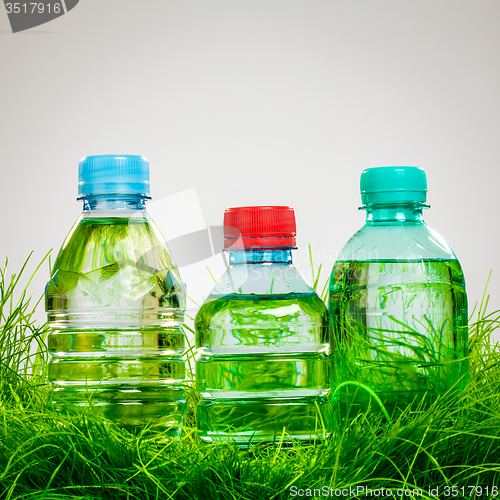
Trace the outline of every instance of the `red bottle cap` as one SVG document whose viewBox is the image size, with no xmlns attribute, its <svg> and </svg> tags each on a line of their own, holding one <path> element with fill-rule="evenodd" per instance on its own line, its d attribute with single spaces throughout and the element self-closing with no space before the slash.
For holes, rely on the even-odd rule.
<svg viewBox="0 0 500 500">
<path fill-rule="evenodd" d="M 295 216 L 293 208 L 286 206 L 255 206 L 251 207 L 239 207 L 226 209 L 224 216 L 224 249 L 279 247 L 285 247 L 292 248 L 296 246 L 296 227 Z"/>
</svg>

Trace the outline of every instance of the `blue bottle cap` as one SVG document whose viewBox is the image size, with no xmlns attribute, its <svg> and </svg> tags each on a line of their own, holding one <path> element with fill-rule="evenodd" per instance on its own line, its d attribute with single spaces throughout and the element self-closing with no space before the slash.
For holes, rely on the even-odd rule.
<svg viewBox="0 0 500 500">
<path fill-rule="evenodd" d="M 79 164 L 78 192 L 80 196 L 103 194 L 138 194 L 149 196 L 150 192 L 149 185 L 149 163 L 147 159 L 142 156 L 132 155 L 95 155 L 83 158 Z"/>
<path fill-rule="evenodd" d="M 426 174 L 424 170 L 418 167 L 412 166 L 388 166 L 386 167 L 375 167 L 366 169 L 362 172 L 360 182 L 361 198 L 363 204 L 379 203 L 409 203 L 414 202 L 425 203 L 427 192 L 427 183 Z"/>
</svg>

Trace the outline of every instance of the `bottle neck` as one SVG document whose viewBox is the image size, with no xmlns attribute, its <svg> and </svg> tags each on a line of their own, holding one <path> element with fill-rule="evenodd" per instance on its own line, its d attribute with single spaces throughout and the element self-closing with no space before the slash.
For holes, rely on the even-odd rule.
<svg viewBox="0 0 500 500">
<path fill-rule="evenodd" d="M 230 265 L 279 264 L 292 264 L 292 255 L 291 248 L 260 248 L 258 249 L 249 249 L 229 250 L 229 261 Z"/>
<path fill-rule="evenodd" d="M 366 225 L 390 225 L 413 224 L 415 225 L 424 224 L 423 209 L 429 206 L 419 202 L 414 202 L 410 203 L 384 203 L 367 204 L 360 209 L 366 209 Z"/>
<path fill-rule="evenodd" d="M 133 211 L 144 210 L 146 209 L 145 202 L 151 198 L 147 196 L 136 194 L 103 194 L 99 195 L 84 195 L 78 199 L 83 201 L 83 212 L 107 210 L 128 210 Z"/>
</svg>

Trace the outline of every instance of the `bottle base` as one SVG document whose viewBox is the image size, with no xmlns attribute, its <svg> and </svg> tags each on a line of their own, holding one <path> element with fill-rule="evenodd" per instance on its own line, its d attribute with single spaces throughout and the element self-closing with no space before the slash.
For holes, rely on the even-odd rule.
<svg viewBox="0 0 500 500">
<path fill-rule="evenodd" d="M 165 432 L 169 435 L 179 435 L 187 405 L 183 390 L 157 387 L 145 387 L 122 385 L 113 387 L 99 388 L 72 388 L 70 391 L 67 387 L 54 389 L 49 405 L 51 411 L 74 414 L 86 409 L 92 409 L 92 412 L 132 432 L 142 431 L 145 427 L 156 432 Z"/>
<path fill-rule="evenodd" d="M 243 447 L 261 443 L 280 442 L 284 444 L 291 444 L 295 441 L 306 442 L 313 442 L 326 439 L 331 433 L 332 421 L 331 404 L 325 396 L 315 398 L 281 400 L 277 399 L 239 400 L 203 400 L 198 405 L 197 412 L 199 435 L 201 440 L 209 443 L 226 442 L 232 442 Z"/>
<path fill-rule="evenodd" d="M 362 387 L 351 387 L 341 394 L 334 394 L 332 398 L 332 409 L 334 417 L 336 421 L 347 419 L 352 420 L 359 414 L 370 412 L 377 413 L 383 416 L 397 417 L 406 411 L 417 412 L 422 412 L 428 410 L 437 399 L 446 395 L 452 397 L 460 393 L 460 388 L 455 388 L 445 393 L 439 394 L 433 391 L 393 391 L 389 392 L 375 391 L 371 394 Z"/>
</svg>

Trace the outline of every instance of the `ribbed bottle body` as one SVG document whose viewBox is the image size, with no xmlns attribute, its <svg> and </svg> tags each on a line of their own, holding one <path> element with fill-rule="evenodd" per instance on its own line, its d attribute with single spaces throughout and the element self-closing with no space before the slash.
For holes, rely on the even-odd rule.
<svg viewBox="0 0 500 500">
<path fill-rule="evenodd" d="M 328 313 L 325 305 L 317 295 L 302 279 L 292 264 L 265 262 L 248 262 L 231 266 L 196 315 L 196 342 L 199 354 L 196 365 L 197 387 L 201 400 L 198 406 L 198 426 L 201 438 L 207 441 L 233 440 L 242 445 L 259 442 L 283 439 L 288 443 L 295 439 L 308 441 L 324 437 L 330 432 L 330 404 L 327 398 L 330 392 L 332 364 L 328 329 Z"/>
<path fill-rule="evenodd" d="M 49 377 L 53 386 L 52 407 L 59 410 L 70 410 L 90 404 L 108 418 L 132 429 L 150 422 L 161 427 L 179 426 L 185 409 L 184 381 L 185 371 L 182 355 L 184 348 L 183 322 L 185 306 L 185 289 L 158 229 L 144 211 L 128 213 L 89 211 L 78 220 L 65 241 L 56 259 L 46 291 L 46 309 L 51 330 L 48 340 L 50 356 Z"/>
</svg>

